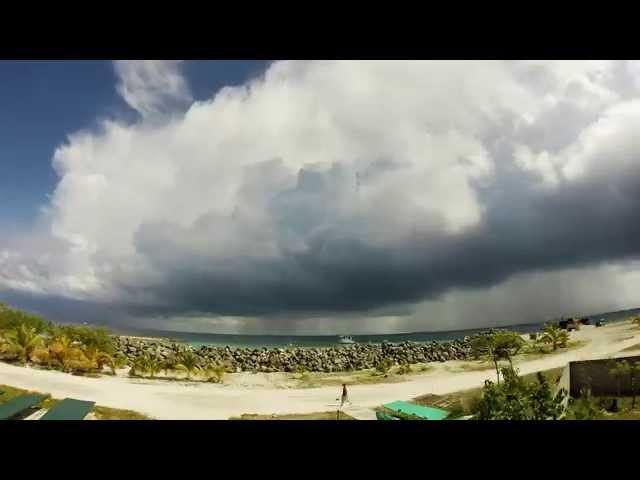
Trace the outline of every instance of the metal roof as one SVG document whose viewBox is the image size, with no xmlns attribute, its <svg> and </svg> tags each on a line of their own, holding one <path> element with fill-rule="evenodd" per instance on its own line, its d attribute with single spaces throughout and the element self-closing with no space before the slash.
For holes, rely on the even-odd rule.
<svg viewBox="0 0 640 480">
<path fill-rule="evenodd" d="M 449 416 L 450 412 L 440 409 L 432 407 L 428 407 L 401 401 L 396 401 L 383 405 L 384 407 L 390 410 L 416 416 L 428 420 L 442 420 Z"/>
</svg>

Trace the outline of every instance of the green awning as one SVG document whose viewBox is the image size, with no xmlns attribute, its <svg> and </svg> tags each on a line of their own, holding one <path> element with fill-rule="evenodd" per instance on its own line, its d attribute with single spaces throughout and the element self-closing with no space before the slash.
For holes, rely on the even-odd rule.
<svg viewBox="0 0 640 480">
<path fill-rule="evenodd" d="M 449 412 L 447 411 L 431 407 L 426 407 L 402 401 L 396 401 L 383 405 L 386 409 L 397 412 L 401 412 L 406 414 L 413 415 L 426 420 L 442 420 L 449 416 Z"/>
<path fill-rule="evenodd" d="M 95 402 L 84 401 L 66 398 L 53 406 L 40 420 L 83 420 L 87 414 L 91 412 L 95 404 Z"/>
<path fill-rule="evenodd" d="M 22 395 L 14 398 L 0 405 L 0 420 L 8 420 L 36 406 L 45 400 L 48 397 L 44 395 L 34 395 Z"/>
</svg>

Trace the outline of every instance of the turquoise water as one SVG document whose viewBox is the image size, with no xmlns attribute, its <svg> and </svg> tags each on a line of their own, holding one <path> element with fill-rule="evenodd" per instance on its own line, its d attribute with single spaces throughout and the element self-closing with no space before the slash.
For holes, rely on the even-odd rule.
<svg viewBox="0 0 640 480">
<path fill-rule="evenodd" d="M 133 335 L 168 338 L 177 341 L 188 343 L 195 347 L 199 347 L 204 345 L 257 348 L 268 347 L 325 347 L 341 345 L 337 335 L 312 336 L 260 335 L 242 335 L 198 333 L 154 330 L 141 330 L 126 329 L 128 330 L 115 332 L 124 335 Z M 487 330 L 489 327 L 479 329 L 438 332 L 421 332 L 394 334 L 360 335 L 351 335 L 356 343 L 368 343 L 379 344 L 385 341 L 392 343 L 398 343 L 406 341 L 416 342 L 449 341 Z M 631 315 L 640 314 L 640 308 L 622 311 L 603 313 L 585 316 L 593 320 L 602 318 L 608 321 L 622 320 Z M 523 334 L 540 331 L 544 323 L 534 323 L 499 327 L 503 329 L 508 329 Z"/>
<path fill-rule="evenodd" d="M 204 334 L 200 333 L 156 331 L 148 330 L 132 332 L 121 332 L 125 334 L 168 338 L 178 341 L 188 343 L 196 348 L 204 345 L 259 348 L 266 347 L 320 347 L 339 346 L 339 336 L 335 335 L 315 336 L 256 335 Z M 351 335 L 356 343 L 366 343 L 379 344 L 385 341 L 392 343 L 398 343 L 407 341 L 416 342 L 449 341 L 486 330 L 486 329 L 463 330 L 442 332 L 420 332 L 396 334 L 372 335 Z M 523 333 L 535 332 L 541 329 L 540 324 L 503 327 Z"/>
</svg>

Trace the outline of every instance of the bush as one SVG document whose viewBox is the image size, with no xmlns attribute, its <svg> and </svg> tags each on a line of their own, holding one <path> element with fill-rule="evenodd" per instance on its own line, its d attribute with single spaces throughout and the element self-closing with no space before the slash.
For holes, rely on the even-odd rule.
<svg viewBox="0 0 640 480">
<path fill-rule="evenodd" d="M 497 379 L 499 384 L 500 378 L 500 371 L 499 362 L 506 359 L 512 366 L 512 360 L 522 349 L 527 344 L 516 332 L 506 331 L 495 331 L 481 335 L 472 340 L 470 345 L 473 358 L 484 358 L 493 362 L 496 372 Z"/>
<path fill-rule="evenodd" d="M 78 342 L 87 348 L 93 348 L 110 355 L 114 354 L 116 350 L 113 340 L 108 330 L 104 328 L 100 328 L 84 326 L 68 325 L 52 327 L 52 337 L 66 336 L 74 342 Z"/>
<path fill-rule="evenodd" d="M 375 367 L 376 372 L 380 374 L 387 374 L 391 367 L 392 367 L 393 363 L 390 358 L 384 358 L 378 362 Z"/>
<path fill-rule="evenodd" d="M 495 384 L 487 379 L 482 392 L 482 397 L 477 406 L 476 417 L 481 420 L 537 420 L 556 419 L 560 418 L 564 411 L 562 403 L 567 393 L 563 390 L 554 398 L 550 386 L 542 374 L 538 375 L 538 382 L 527 382 L 518 375 L 516 369 L 510 368 L 502 368 L 503 384 Z"/>
<path fill-rule="evenodd" d="M 224 365 L 220 364 L 213 364 L 209 365 L 204 369 L 205 377 L 209 382 L 218 383 L 222 383 L 225 374 L 227 369 Z"/>
<path fill-rule="evenodd" d="M 49 349 L 45 347 L 38 347 L 31 353 L 31 358 L 36 364 L 41 365 L 45 365 L 50 366 L 52 363 L 52 358 L 50 354 Z"/>
<path fill-rule="evenodd" d="M 0 331 L 11 330 L 15 330 L 19 328 L 23 325 L 34 329 L 38 334 L 46 332 L 50 329 L 51 323 L 46 321 L 39 316 L 26 313 L 19 310 L 13 309 L 2 303 L 0 303 Z"/>
<path fill-rule="evenodd" d="M 567 343 L 569 339 L 569 335 L 567 331 L 562 329 L 556 325 L 551 323 L 549 323 L 544 326 L 543 333 L 540 340 L 552 346 L 553 351 L 556 351 L 558 347 L 562 348 L 566 347 Z"/>
<path fill-rule="evenodd" d="M 0 344 L 0 360 L 12 362 L 18 360 L 20 355 L 17 349 L 13 345 L 6 343 L 2 343 L 4 344 Z"/>
<path fill-rule="evenodd" d="M 596 405 L 591 397 L 583 397 L 578 399 L 571 399 L 569 407 L 569 411 L 567 418 L 575 420 L 593 420 L 601 417 L 600 408 Z"/>
<path fill-rule="evenodd" d="M 398 369 L 397 374 L 400 375 L 408 374 L 412 372 L 411 366 L 407 363 L 403 363 Z"/>
</svg>

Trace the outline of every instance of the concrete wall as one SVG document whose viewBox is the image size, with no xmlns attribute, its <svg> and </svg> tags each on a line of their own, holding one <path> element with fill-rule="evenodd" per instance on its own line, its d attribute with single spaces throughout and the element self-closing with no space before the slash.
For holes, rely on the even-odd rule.
<svg viewBox="0 0 640 480">
<path fill-rule="evenodd" d="M 571 397 L 576 398 L 580 396 L 581 389 L 590 387 L 592 396 L 614 396 L 618 395 L 618 380 L 609 373 L 611 366 L 611 359 L 603 359 L 601 360 L 595 360 L 572 362 L 569 365 L 570 371 L 569 375 L 570 391 Z M 629 377 L 627 376 L 620 379 L 620 389 L 621 395 L 631 395 L 631 383 Z M 626 360 L 628 363 L 633 364 L 640 362 L 640 356 L 616 358 L 616 361 Z M 640 392 L 640 378 L 636 378 L 636 387 Z"/>
</svg>

